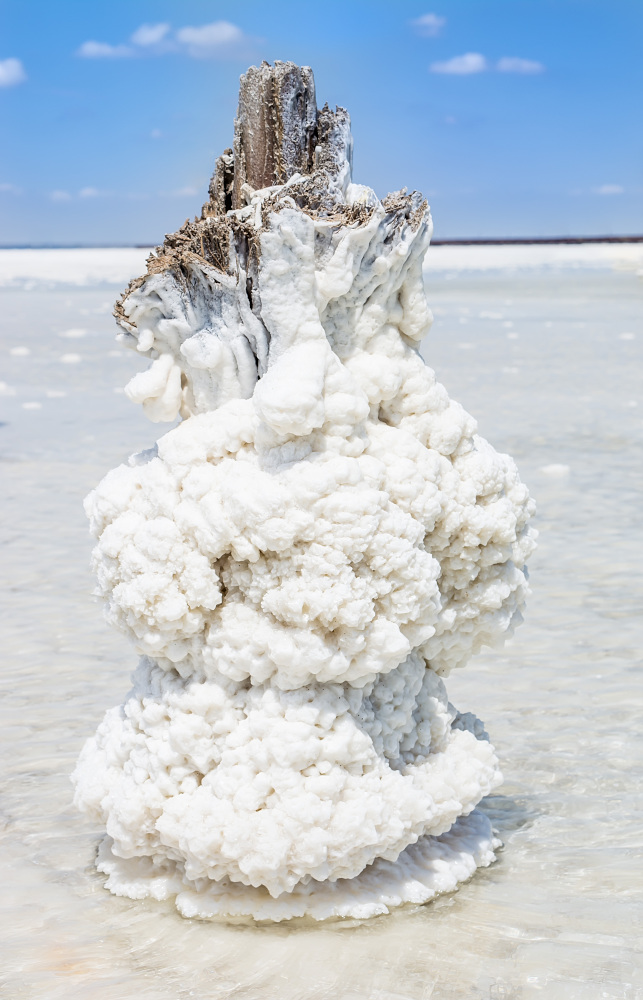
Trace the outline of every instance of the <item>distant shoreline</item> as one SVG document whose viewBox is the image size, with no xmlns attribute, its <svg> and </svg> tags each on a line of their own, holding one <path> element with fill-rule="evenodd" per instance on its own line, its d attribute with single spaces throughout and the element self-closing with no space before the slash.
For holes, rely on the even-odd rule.
<svg viewBox="0 0 643 1000">
<path fill-rule="evenodd" d="M 643 243 L 643 236 L 596 236 L 592 237 L 552 237 L 510 238 L 435 239 L 430 242 L 432 246 L 453 246 L 540 245 L 575 244 L 618 243 Z"/>
<path fill-rule="evenodd" d="M 570 237 L 482 238 L 435 239 L 431 241 L 431 246 L 488 246 L 511 245 L 553 245 L 576 244 L 634 244 L 643 243 L 643 235 L 634 235 L 630 236 L 592 236 Z M 155 244 L 130 244 L 126 243 L 100 244 L 61 244 L 45 243 L 23 244 L 0 244 L 0 250 L 40 250 L 103 249 L 155 249 Z"/>
</svg>

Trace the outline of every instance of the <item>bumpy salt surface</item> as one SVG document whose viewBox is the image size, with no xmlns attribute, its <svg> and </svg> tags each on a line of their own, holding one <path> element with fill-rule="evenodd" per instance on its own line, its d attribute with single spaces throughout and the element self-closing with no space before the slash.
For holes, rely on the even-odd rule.
<svg viewBox="0 0 643 1000">
<path fill-rule="evenodd" d="M 141 660 L 125 705 L 110 711 L 82 753 L 74 775 L 77 805 L 108 829 L 98 864 L 113 892 L 133 897 L 175 898 L 181 914 L 208 917 L 244 915 L 277 920 L 295 916 L 369 916 L 405 902 L 424 902 L 492 861 L 495 843 L 488 821 L 474 806 L 501 781 L 495 755 L 480 722 L 450 706 L 442 678 L 483 646 L 501 643 L 519 621 L 527 589 L 524 562 L 533 547 L 532 504 L 512 462 L 476 434 L 476 423 L 440 386 L 416 349 L 432 323 L 422 283 L 422 261 L 433 230 L 428 205 L 417 193 L 384 199 L 350 180 L 348 116 L 340 110 L 331 119 L 332 143 L 323 168 L 258 192 L 245 185 L 245 206 L 222 217 L 207 213 L 167 242 L 149 262 L 148 275 L 131 284 L 117 309 L 125 343 L 154 360 L 126 389 L 153 420 L 184 419 L 152 448 L 109 473 L 85 504 L 96 538 L 95 565 L 110 620 L 131 637 Z"/>
</svg>

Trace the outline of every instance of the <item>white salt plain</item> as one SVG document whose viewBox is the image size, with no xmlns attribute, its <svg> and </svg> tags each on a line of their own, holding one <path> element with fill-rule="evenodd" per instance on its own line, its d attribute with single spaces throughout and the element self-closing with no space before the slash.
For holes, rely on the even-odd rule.
<svg viewBox="0 0 643 1000">
<path fill-rule="evenodd" d="M 643 774 L 643 696 L 641 680 L 643 509 L 643 246 L 594 245 L 577 247 L 434 248 L 428 251 L 427 290 L 437 319 L 423 352 L 451 394 L 477 417 L 484 437 L 513 455 L 539 506 L 540 547 L 530 562 L 533 591 L 525 623 L 502 653 L 482 654 L 447 684 L 454 703 L 483 717 L 502 761 L 506 784 L 484 803 L 506 845 L 497 862 L 449 897 L 367 922 L 231 926 L 182 920 L 169 904 L 124 900 L 108 895 L 92 865 L 101 830 L 91 828 L 72 808 L 69 775 L 82 744 L 109 706 L 120 701 L 135 660 L 124 639 L 107 628 L 90 596 L 89 539 L 81 500 L 105 472 L 159 433 L 119 391 L 144 360 L 115 348 L 111 305 L 117 291 L 143 268 L 143 250 L 0 251 L 0 459 L 2 463 L 2 699 L 0 703 L 1 800 L 0 995 L 15 1000 L 98 1000 L 188 998 L 407 1000 L 471 998 L 643 998 L 643 853 L 641 785 Z"/>
</svg>

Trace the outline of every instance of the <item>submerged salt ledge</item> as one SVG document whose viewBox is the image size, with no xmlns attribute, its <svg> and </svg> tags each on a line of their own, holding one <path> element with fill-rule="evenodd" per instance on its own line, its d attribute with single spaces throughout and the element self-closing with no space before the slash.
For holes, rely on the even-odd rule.
<svg viewBox="0 0 643 1000">
<path fill-rule="evenodd" d="M 150 370 L 135 377 L 126 391 L 156 420 L 184 419 L 151 449 L 110 473 L 88 499 L 98 585 L 112 622 L 129 635 L 142 659 L 125 706 L 110 711 L 82 753 L 74 776 L 77 804 L 105 827 L 111 840 L 99 862 L 112 891 L 135 898 L 176 896 L 178 910 L 189 916 L 367 916 L 449 890 L 494 856 L 489 824 L 474 808 L 501 780 L 495 755 L 479 722 L 449 705 L 442 678 L 485 645 L 497 645 L 516 627 L 527 590 L 524 563 L 534 544 L 528 522 L 533 506 L 512 462 L 477 435 L 475 422 L 437 382 L 416 349 L 431 324 L 422 281 L 422 262 L 433 228 L 428 207 L 417 194 L 378 200 L 371 190 L 350 182 L 348 116 L 338 113 L 326 170 L 257 191 L 245 185 L 246 207 L 227 212 L 228 235 L 221 237 L 221 218 L 205 215 L 186 235 L 180 257 L 166 247 L 119 304 L 119 319 L 127 343 L 153 360 Z M 319 209 L 320 187 L 328 201 Z"/>
<path fill-rule="evenodd" d="M 186 879 L 183 864 L 147 857 L 124 860 L 113 855 L 111 839 L 105 838 L 99 849 L 97 869 L 108 876 L 106 885 L 114 894 L 136 899 L 151 898 L 159 901 L 174 898 L 176 907 L 183 916 L 203 919 L 252 918 L 259 920 L 281 921 L 306 916 L 318 920 L 333 918 L 365 918 L 388 913 L 393 908 L 406 904 L 424 904 L 440 894 L 451 891 L 473 874 L 477 867 L 486 867 L 495 860 L 495 850 L 501 845 L 485 815 L 476 809 L 469 816 L 458 819 L 448 832 L 439 837 L 424 836 L 404 850 L 394 862 L 378 859 L 352 879 L 338 879 L 334 881 L 300 883 L 293 891 L 274 898 L 262 887 L 250 889 L 227 878 L 216 881 L 205 879 L 195 881 Z"/>
</svg>

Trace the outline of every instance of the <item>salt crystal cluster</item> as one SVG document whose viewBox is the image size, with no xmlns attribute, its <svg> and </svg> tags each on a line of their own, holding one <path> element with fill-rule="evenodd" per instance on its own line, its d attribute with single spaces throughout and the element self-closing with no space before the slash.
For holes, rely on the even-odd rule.
<svg viewBox="0 0 643 1000">
<path fill-rule="evenodd" d="M 85 503 L 97 544 L 93 559 L 109 620 L 130 637 L 141 660 L 124 706 L 110 710 L 83 750 L 74 775 L 77 805 L 108 830 L 98 863 L 112 892 L 132 897 L 175 898 L 180 913 L 205 917 L 369 916 L 405 902 L 424 902 L 493 860 L 494 839 L 487 819 L 474 806 L 501 782 L 494 750 L 478 720 L 458 713 L 448 701 L 443 678 L 485 645 L 496 646 L 515 628 L 527 591 L 524 563 L 533 547 L 532 504 L 512 462 L 477 435 L 475 422 L 436 380 L 417 350 L 431 323 L 421 268 L 432 230 L 429 208 L 420 194 L 399 192 L 380 201 L 371 189 L 351 182 L 351 140 L 347 112 L 316 111 L 311 72 L 289 64 L 263 65 L 242 79 L 242 89 L 281 86 L 281 112 L 292 149 L 270 150 L 273 184 L 252 185 L 252 110 L 241 100 L 235 147 L 220 158 L 203 216 L 167 239 L 116 307 L 124 342 L 153 361 L 126 389 L 154 421 L 182 420 L 150 449 L 109 473 Z"/>
</svg>

